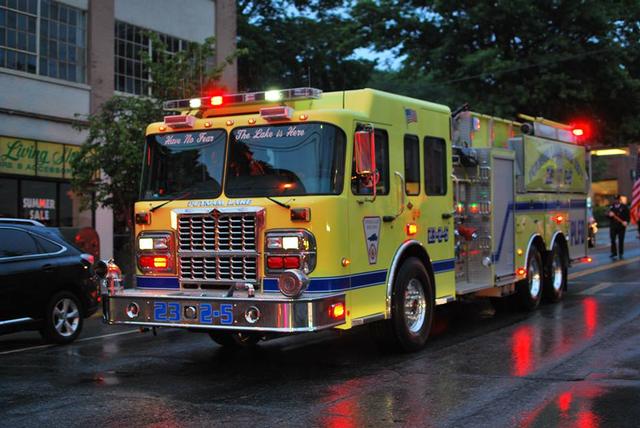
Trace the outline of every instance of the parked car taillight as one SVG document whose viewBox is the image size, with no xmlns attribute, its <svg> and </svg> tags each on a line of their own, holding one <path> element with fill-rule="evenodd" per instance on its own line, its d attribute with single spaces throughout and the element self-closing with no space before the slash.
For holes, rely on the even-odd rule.
<svg viewBox="0 0 640 428">
<path fill-rule="evenodd" d="M 80 255 L 81 259 L 87 262 L 89 266 L 93 266 L 93 265 L 95 261 L 95 256 L 94 256 L 91 254 L 84 253 Z"/>
<path fill-rule="evenodd" d="M 139 270 L 146 274 L 158 274 L 171 273 L 175 272 L 174 251 L 174 243 L 173 234 L 169 232 L 143 232 L 138 236 L 137 243 L 137 262 Z"/>
</svg>

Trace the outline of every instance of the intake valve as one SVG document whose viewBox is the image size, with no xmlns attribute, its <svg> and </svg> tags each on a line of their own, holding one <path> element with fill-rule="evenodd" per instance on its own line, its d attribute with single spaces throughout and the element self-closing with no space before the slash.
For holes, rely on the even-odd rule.
<svg viewBox="0 0 640 428">
<path fill-rule="evenodd" d="M 468 227 L 461 225 L 460 224 L 457 228 L 458 234 L 463 237 L 468 241 L 475 240 L 478 238 L 477 228 Z"/>
</svg>

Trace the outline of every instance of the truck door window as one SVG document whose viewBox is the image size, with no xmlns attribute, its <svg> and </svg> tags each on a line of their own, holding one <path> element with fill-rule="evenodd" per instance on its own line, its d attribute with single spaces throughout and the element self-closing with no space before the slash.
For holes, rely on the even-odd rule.
<svg viewBox="0 0 640 428">
<path fill-rule="evenodd" d="M 446 149 L 445 140 L 441 138 L 431 137 L 424 137 L 424 157 L 425 179 L 425 187 L 427 195 L 445 195 L 447 191 L 446 178 L 447 169 L 446 166 Z"/>
<path fill-rule="evenodd" d="M 377 195 L 385 195 L 389 193 L 389 162 L 388 139 L 388 134 L 386 130 L 376 128 L 374 132 L 376 165 L 378 176 L 377 187 L 376 191 Z M 352 160 L 352 184 L 351 182 L 352 193 L 358 195 L 371 194 L 371 188 L 366 186 L 360 181 L 363 179 L 356 174 L 355 163 L 355 156 Z"/>
<path fill-rule="evenodd" d="M 404 159 L 405 189 L 406 195 L 418 195 L 420 192 L 420 168 L 419 145 L 419 140 L 417 136 L 413 135 L 405 135 L 404 140 Z"/>
</svg>

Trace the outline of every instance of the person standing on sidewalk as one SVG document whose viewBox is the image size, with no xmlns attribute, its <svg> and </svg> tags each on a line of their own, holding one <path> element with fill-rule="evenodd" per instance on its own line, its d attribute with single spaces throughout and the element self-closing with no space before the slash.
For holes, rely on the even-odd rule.
<svg viewBox="0 0 640 428">
<path fill-rule="evenodd" d="M 622 203 L 622 195 L 616 195 L 615 201 L 609 208 L 608 215 L 610 219 L 611 256 L 612 260 L 619 256 L 621 260 L 624 256 L 624 240 L 627 226 L 630 219 L 630 214 L 629 209 L 626 205 Z"/>
</svg>

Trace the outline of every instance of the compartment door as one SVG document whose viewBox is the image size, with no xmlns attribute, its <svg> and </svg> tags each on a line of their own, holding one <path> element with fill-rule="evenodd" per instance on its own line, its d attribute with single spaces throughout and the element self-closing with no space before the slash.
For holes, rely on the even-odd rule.
<svg viewBox="0 0 640 428">
<path fill-rule="evenodd" d="M 492 238 L 493 246 L 493 256 L 496 276 L 512 275 L 515 271 L 515 213 L 514 160 L 511 158 L 494 156 L 492 160 L 492 185 L 493 205 L 492 209 L 493 217 L 493 234 Z"/>
</svg>

